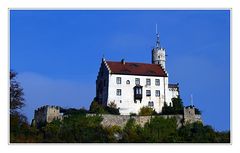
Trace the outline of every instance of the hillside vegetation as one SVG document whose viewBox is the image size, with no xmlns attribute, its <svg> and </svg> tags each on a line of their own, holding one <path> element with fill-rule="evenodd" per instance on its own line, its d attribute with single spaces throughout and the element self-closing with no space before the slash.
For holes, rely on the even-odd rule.
<svg viewBox="0 0 240 153">
<path fill-rule="evenodd" d="M 210 126 L 205 126 L 201 123 L 186 124 L 177 130 L 177 126 L 176 119 L 172 118 L 165 119 L 159 116 L 152 110 L 148 108 L 142 108 L 138 115 L 151 115 L 156 114 L 156 117 L 153 118 L 142 127 L 136 123 L 134 119 L 129 119 L 127 123 L 122 129 L 118 126 L 104 127 L 101 124 L 102 118 L 100 114 L 108 113 L 113 114 L 119 114 L 119 111 L 114 104 L 112 104 L 105 108 L 101 106 L 95 101 L 93 101 L 89 111 L 82 109 L 68 109 L 64 110 L 65 116 L 62 121 L 58 120 L 54 120 L 53 122 L 44 124 L 37 128 L 29 125 L 25 116 L 20 111 L 23 106 L 24 108 L 24 95 L 23 90 L 20 85 L 15 79 L 17 74 L 11 71 L 10 76 L 10 84 L 11 82 L 10 90 L 10 143 L 17 143 L 29 142 L 42 143 L 81 143 L 79 142 L 88 143 L 106 143 L 104 142 L 114 143 L 118 142 L 123 143 L 133 143 L 137 142 L 156 143 L 184 143 L 188 142 L 209 143 L 230 143 L 230 131 L 222 132 L 217 132 Z M 181 114 L 182 108 L 181 104 L 174 103 L 175 107 L 171 108 L 165 105 L 164 112 L 167 114 L 173 111 L 179 111 Z M 98 115 L 92 116 L 86 116 L 87 112 L 95 113 Z"/>
</svg>

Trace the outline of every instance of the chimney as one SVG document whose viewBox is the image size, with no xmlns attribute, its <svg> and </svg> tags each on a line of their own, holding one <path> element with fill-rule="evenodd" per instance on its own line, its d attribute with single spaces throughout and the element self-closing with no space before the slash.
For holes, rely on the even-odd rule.
<svg viewBox="0 0 240 153">
<path fill-rule="evenodd" d="M 125 60 L 123 59 L 122 58 L 121 62 L 124 66 L 125 64 Z"/>
</svg>

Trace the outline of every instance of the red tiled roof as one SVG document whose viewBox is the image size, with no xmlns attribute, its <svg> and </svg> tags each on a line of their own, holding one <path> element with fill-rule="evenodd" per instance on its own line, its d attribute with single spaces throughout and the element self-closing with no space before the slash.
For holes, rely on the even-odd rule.
<svg viewBox="0 0 240 153">
<path fill-rule="evenodd" d="M 106 61 L 106 62 L 110 69 L 112 74 L 118 74 L 131 75 L 135 75 L 152 76 L 156 76 L 167 77 L 167 75 L 160 65 L 155 64 L 137 63 L 128 62 L 122 63 L 123 62 Z"/>
</svg>

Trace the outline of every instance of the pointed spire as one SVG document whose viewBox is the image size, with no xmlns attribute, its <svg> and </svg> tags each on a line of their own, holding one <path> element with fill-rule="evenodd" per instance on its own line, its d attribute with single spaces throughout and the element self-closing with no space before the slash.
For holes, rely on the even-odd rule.
<svg viewBox="0 0 240 153">
<path fill-rule="evenodd" d="M 193 94 L 189 95 L 191 96 L 191 106 L 195 106 L 193 104 Z"/>
<path fill-rule="evenodd" d="M 157 27 L 157 23 L 156 26 L 156 31 L 157 39 L 156 44 L 156 48 L 160 48 L 160 39 Z"/>
</svg>

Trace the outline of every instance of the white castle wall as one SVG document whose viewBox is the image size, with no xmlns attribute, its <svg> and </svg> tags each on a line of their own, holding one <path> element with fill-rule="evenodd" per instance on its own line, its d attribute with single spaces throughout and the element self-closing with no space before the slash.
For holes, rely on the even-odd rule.
<svg viewBox="0 0 240 153">
<path fill-rule="evenodd" d="M 168 93 L 169 92 L 168 87 L 168 78 L 151 76 L 143 76 L 127 75 L 109 74 L 108 93 L 108 101 L 107 99 L 108 105 L 110 102 L 114 102 L 118 106 L 116 107 L 120 107 L 120 113 L 123 115 L 127 115 L 130 113 L 138 113 L 141 107 L 145 106 L 149 106 L 148 105 L 149 100 L 154 102 L 154 108 L 156 112 L 161 112 L 162 108 L 164 104 L 164 98 L 166 98 L 166 101 L 169 106 L 170 101 L 171 103 L 171 98 Z M 136 84 L 135 83 L 135 78 L 140 78 L 140 85 L 143 86 L 142 95 L 142 101 L 137 100 L 135 104 L 134 99 L 134 93 L 133 89 Z M 146 85 L 146 78 L 151 79 L 151 85 L 149 86 Z M 121 89 L 122 93 L 121 96 L 117 96 L 116 93 L 117 89 Z M 121 84 L 116 84 L 116 79 L 117 77 L 121 77 Z M 155 97 L 155 92 L 156 90 L 160 90 L 160 97 Z M 156 86 L 155 83 L 155 79 L 160 79 L 160 86 Z M 151 90 L 151 95 L 150 97 L 146 96 L 146 90 Z M 130 84 L 125 83 L 128 79 L 130 82 Z M 164 86 L 165 88 L 165 96 L 164 93 Z M 164 84 L 164 80 L 165 78 L 165 82 Z"/>
</svg>

